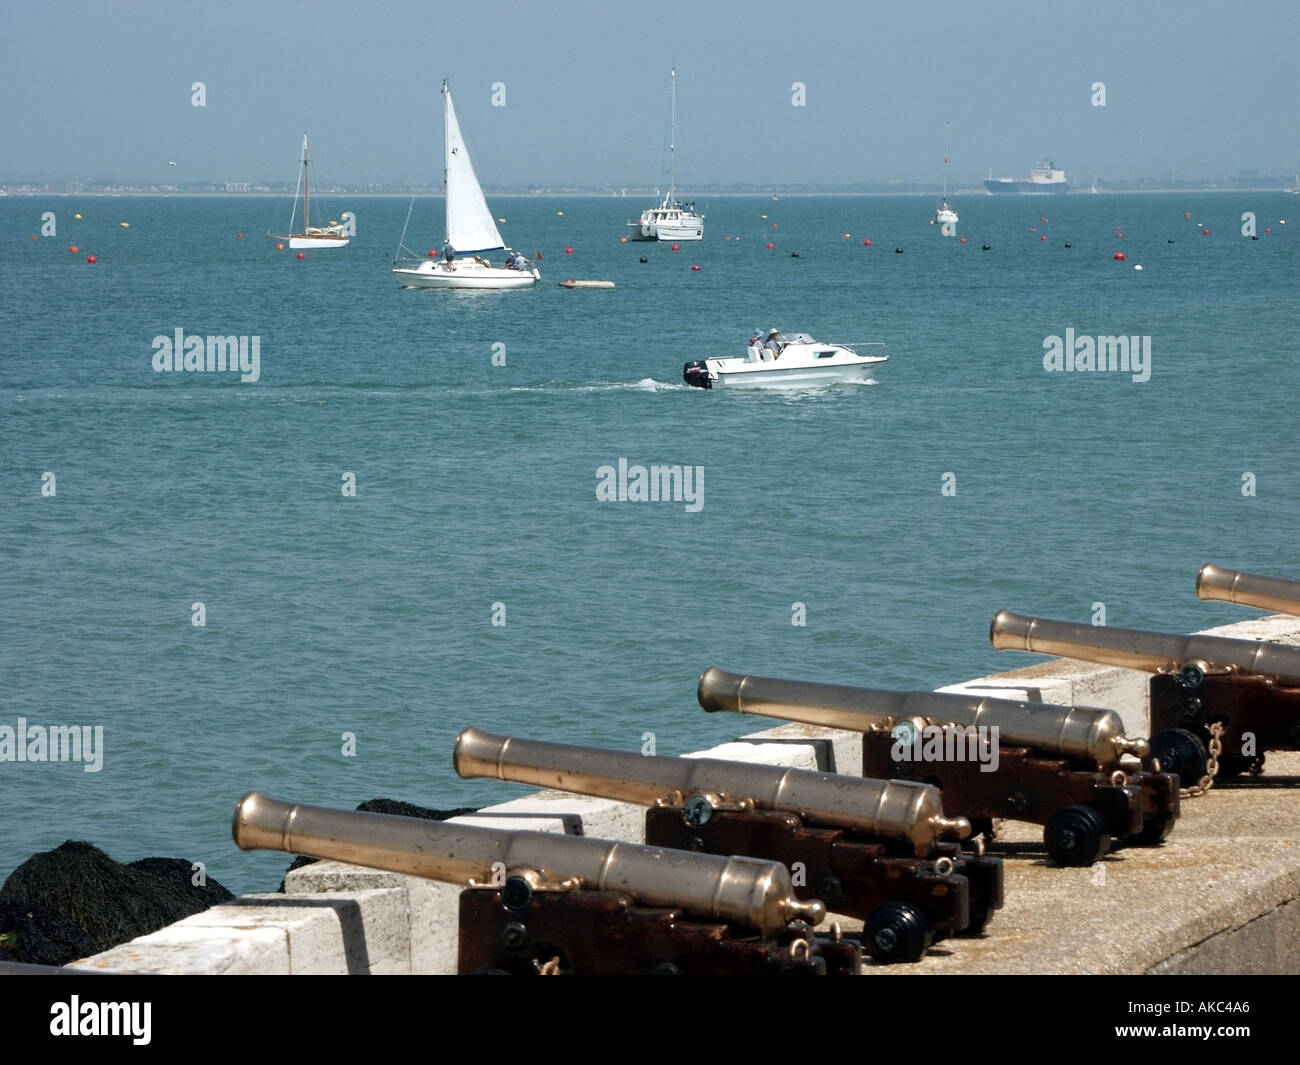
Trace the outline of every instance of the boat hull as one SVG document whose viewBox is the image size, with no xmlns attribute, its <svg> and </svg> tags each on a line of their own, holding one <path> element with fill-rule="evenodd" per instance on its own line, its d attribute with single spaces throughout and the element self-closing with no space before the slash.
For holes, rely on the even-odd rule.
<svg viewBox="0 0 1300 1065">
<path fill-rule="evenodd" d="M 770 364 L 759 364 L 759 368 L 750 370 L 742 368 L 717 372 L 712 387 L 741 388 L 764 388 L 797 387 L 845 382 L 857 382 L 870 379 L 877 368 L 887 360 L 881 359 L 864 364 L 831 366 L 813 366 L 793 368 L 768 368 Z"/>
<path fill-rule="evenodd" d="M 650 211 L 638 221 L 628 221 L 629 236 L 630 240 L 643 241 L 668 240 L 682 242 L 703 240 L 704 216 L 687 214 L 679 220 L 666 220 L 649 217 Z"/>
<path fill-rule="evenodd" d="M 350 238 L 333 236 L 290 236 L 288 247 L 294 250 L 343 247 L 349 244 Z"/>
<path fill-rule="evenodd" d="M 532 287 L 541 277 L 536 267 L 523 271 L 491 266 L 485 267 L 473 260 L 456 260 L 451 265 L 442 260 L 427 260 L 411 265 L 394 266 L 393 273 L 399 285 L 408 288 L 473 289 L 510 289 Z"/>
</svg>

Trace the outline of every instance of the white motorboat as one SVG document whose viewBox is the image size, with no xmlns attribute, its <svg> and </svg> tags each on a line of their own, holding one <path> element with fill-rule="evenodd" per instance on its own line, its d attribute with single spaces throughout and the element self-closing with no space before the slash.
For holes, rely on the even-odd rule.
<svg viewBox="0 0 1300 1065">
<path fill-rule="evenodd" d="M 946 122 L 945 135 L 945 151 L 943 196 L 941 204 L 935 215 L 935 221 L 940 225 L 956 224 L 959 220 L 957 212 L 950 207 L 947 197 L 949 154 L 949 128 Z"/>
<path fill-rule="evenodd" d="M 461 133 L 448 84 L 444 79 L 442 90 L 444 109 L 445 241 L 442 255 L 436 258 L 433 252 L 421 260 L 409 248 L 404 259 L 399 253 L 404 249 L 405 227 L 392 272 L 400 285 L 411 288 L 481 289 L 507 289 L 533 286 L 540 278 L 540 273 L 530 260 L 506 247 L 486 202 Z M 502 265 L 494 265 L 483 256 L 493 252 L 506 252 Z"/>
<path fill-rule="evenodd" d="M 888 360 L 887 345 L 882 342 L 826 343 L 817 341 L 804 332 L 775 336 L 779 351 L 753 344 L 744 357 L 711 357 L 686 363 L 683 368 L 683 379 L 688 385 L 708 389 L 719 387 L 792 387 L 867 380 Z"/>
<path fill-rule="evenodd" d="M 295 191 L 294 208 L 289 228 L 290 232 L 285 234 L 267 234 L 274 239 L 287 240 L 290 249 L 298 250 L 320 248 L 333 248 L 346 246 L 350 240 L 346 225 L 332 221 L 326 226 L 311 226 L 310 221 L 310 205 L 309 162 L 307 136 L 304 132 L 301 165 L 298 187 Z M 304 212 L 304 222 L 302 231 L 294 232 L 294 223 L 296 219 L 296 207 L 299 189 L 303 192 Z"/>
<path fill-rule="evenodd" d="M 702 240 L 705 216 L 696 212 L 694 203 L 678 201 L 675 187 L 676 97 L 674 68 L 672 72 L 672 113 L 669 144 L 668 190 L 663 200 L 658 206 L 645 209 L 637 221 L 628 220 L 629 238 L 635 241 L 695 241 Z"/>
</svg>

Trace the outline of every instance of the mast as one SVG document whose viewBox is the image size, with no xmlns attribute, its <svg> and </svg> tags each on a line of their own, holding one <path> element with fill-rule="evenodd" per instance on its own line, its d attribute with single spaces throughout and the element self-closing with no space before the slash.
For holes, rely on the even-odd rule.
<svg viewBox="0 0 1300 1065">
<path fill-rule="evenodd" d="M 948 169 L 949 157 L 950 131 L 950 123 L 946 122 L 945 127 L 945 146 L 943 200 L 944 206 L 948 205 L 946 198 L 947 192 Z"/>
<path fill-rule="evenodd" d="M 452 212 L 450 192 L 451 130 L 451 99 L 448 79 L 444 78 L 442 90 L 444 109 L 444 244 L 449 244 L 452 218 Z"/>
<path fill-rule="evenodd" d="M 309 187 L 308 164 L 307 136 L 304 132 L 303 155 L 304 204 L 304 234 L 308 233 L 310 228 L 309 213 Z"/>
<path fill-rule="evenodd" d="M 665 207 L 672 207 L 675 202 L 675 150 L 676 128 L 676 105 L 675 66 L 671 71 L 672 89 L 672 102 L 669 150 L 670 154 L 669 177 L 669 188 L 667 197 L 664 204 Z"/>
</svg>

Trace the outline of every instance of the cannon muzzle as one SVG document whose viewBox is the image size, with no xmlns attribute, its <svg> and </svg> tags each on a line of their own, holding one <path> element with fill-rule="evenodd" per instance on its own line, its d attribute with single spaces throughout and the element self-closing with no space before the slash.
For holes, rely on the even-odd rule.
<svg viewBox="0 0 1300 1065">
<path fill-rule="evenodd" d="M 971 833 L 967 819 L 944 817 L 940 792 L 931 785 L 902 781 L 891 781 L 710 758 L 661 757 L 493 735 L 469 727 L 456 738 L 453 766 L 461 777 L 490 777 L 642 804 L 683 805 L 693 797 L 797 814 L 809 823 L 910 842 L 919 858 L 928 855 L 941 837 L 963 838 Z"/>
<path fill-rule="evenodd" d="M 1225 569 L 1213 564 L 1206 564 L 1199 570 L 1196 589 L 1200 599 L 1232 602 L 1275 612 L 1300 616 L 1300 582 Z"/>
<path fill-rule="evenodd" d="M 1102 770 L 1115 768 L 1123 754 L 1145 757 L 1148 752 L 1146 740 L 1126 738 L 1119 715 L 1110 710 L 1029 702 L 952 692 L 901 692 L 734 674 L 712 666 L 701 676 L 697 698 L 705 711 L 727 710 L 862 732 L 874 729 L 891 729 L 904 722 L 955 725 L 965 727 L 997 727 L 999 743 L 1033 748 L 1040 753 L 1093 762 Z"/>
<path fill-rule="evenodd" d="M 623 892 L 645 906 L 678 908 L 698 918 L 718 920 L 771 935 L 798 919 L 816 925 L 826 916 L 822 902 L 797 900 L 786 868 L 775 862 L 703 854 L 551 833 L 496 830 L 454 823 L 287 803 L 251 791 L 235 806 L 231 835 L 242 850 L 265 849 L 340 861 L 463 885 L 490 883 L 498 871 L 552 887 Z"/>
<path fill-rule="evenodd" d="M 1195 688 L 1206 674 L 1236 674 L 1271 678 L 1287 686 L 1300 685 L 1300 648 L 1259 641 L 1193 634 L 1185 635 L 1116 628 L 1037 618 L 1001 611 L 991 620 L 990 639 L 994 648 L 1024 650 L 1133 669 L 1150 673 L 1179 675 L 1188 688 Z"/>
</svg>

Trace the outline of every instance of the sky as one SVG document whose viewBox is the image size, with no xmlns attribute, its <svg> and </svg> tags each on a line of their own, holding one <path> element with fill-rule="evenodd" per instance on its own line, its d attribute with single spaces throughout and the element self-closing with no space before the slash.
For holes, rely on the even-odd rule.
<svg viewBox="0 0 1300 1065">
<path fill-rule="evenodd" d="M 972 186 L 989 174 L 1022 178 L 1041 157 L 1054 161 L 1075 179 L 1226 178 L 1246 169 L 1279 176 L 1300 170 L 1300 0 L 1084 0 L 877 2 L 738 0 L 682 2 L 386 0 L 382 3 L 219 0 L 6 0 L 0 60 L 0 181 L 107 180 L 126 183 L 209 181 L 294 182 L 302 132 L 310 133 L 315 179 L 326 183 L 441 184 L 441 81 L 447 76 L 480 178 L 486 185 L 655 185 L 660 178 L 669 117 L 671 67 L 678 67 L 680 186 L 745 182 L 766 185 L 942 181 L 945 122 L 950 122 L 953 187 Z M 205 106 L 193 106 L 193 82 L 204 84 Z M 504 84 L 504 106 L 492 106 L 495 83 Z M 1105 106 L 1094 106 L 1096 81 L 1105 84 Z"/>
</svg>

